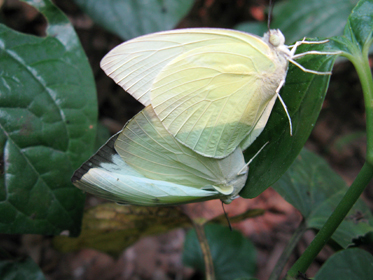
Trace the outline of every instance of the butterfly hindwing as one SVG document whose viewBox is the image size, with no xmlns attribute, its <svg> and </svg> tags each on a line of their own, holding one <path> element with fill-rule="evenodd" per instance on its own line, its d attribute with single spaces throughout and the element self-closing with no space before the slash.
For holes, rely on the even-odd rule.
<svg viewBox="0 0 373 280">
<path fill-rule="evenodd" d="M 111 138 L 104 146 L 75 172 L 72 178 L 74 185 L 83 190 L 102 198 L 125 204 L 130 204 L 144 206 L 177 205 L 176 204 L 202 201 L 217 198 L 220 194 L 215 190 L 209 191 L 165 181 L 154 180 L 146 177 L 139 173 L 123 161 L 114 148 L 114 144 L 119 134 L 119 133 Z"/>
<path fill-rule="evenodd" d="M 72 179 L 73 183 L 80 188 L 103 198 L 123 203 L 148 206 L 169 205 L 209 200 L 219 198 L 229 203 L 239 192 L 245 184 L 248 169 L 245 165 L 244 157 L 240 148 L 224 159 L 215 159 L 203 157 L 181 144 L 172 137 L 163 126 L 155 114 L 151 106 L 148 106 L 125 125 L 122 131 L 115 135 L 93 156 L 76 171 Z"/>
<path fill-rule="evenodd" d="M 246 177 L 241 175 L 237 175 L 241 169 L 245 166 L 245 161 L 241 149 L 237 148 L 231 155 L 223 159 L 206 158 L 179 143 L 163 126 L 151 106 L 148 106 L 134 117 L 119 136 L 115 144 L 116 149 L 121 157 L 130 165 L 138 171 L 150 178 L 160 180 L 167 180 L 179 184 L 183 184 L 200 188 L 209 186 L 216 189 L 219 188 L 220 193 L 231 194 L 239 186 L 229 183 L 237 177 Z"/>
</svg>

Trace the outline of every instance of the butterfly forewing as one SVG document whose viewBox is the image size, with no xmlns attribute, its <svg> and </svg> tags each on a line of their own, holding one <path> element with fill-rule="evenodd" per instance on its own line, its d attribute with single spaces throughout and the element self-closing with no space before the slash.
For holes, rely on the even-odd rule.
<svg viewBox="0 0 373 280">
<path fill-rule="evenodd" d="M 196 48 L 179 56 L 165 66 L 156 78 L 151 89 L 151 103 L 156 113 L 168 131 L 180 142 L 204 156 L 218 158 L 223 158 L 232 153 L 242 140 L 250 134 L 270 101 L 275 94 L 278 84 L 267 77 L 277 76 L 278 66 L 268 57 L 269 53 L 263 53 L 245 42 L 237 42 Z M 268 46 L 261 51 L 269 50 Z"/>
<path fill-rule="evenodd" d="M 178 56 L 192 49 L 207 45 L 224 44 L 231 41 L 238 42 L 243 40 L 247 40 L 247 35 L 241 32 L 222 29 L 217 29 L 201 28 L 199 29 L 191 29 L 175 30 L 150 34 L 133 39 L 118 46 L 108 53 L 101 61 L 101 67 L 105 72 L 109 76 L 118 84 L 143 104 L 146 106 L 150 104 L 150 89 L 155 78 L 164 67 L 171 61 Z M 254 45 L 259 37 L 251 36 Z"/>
<path fill-rule="evenodd" d="M 232 153 L 243 139 L 256 139 L 250 136 L 268 104 L 275 94 L 280 81 L 285 78 L 287 61 L 279 58 L 274 48 L 257 36 L 233 30 L 206 28 L 198 29 L 183 29 L 156 33 L 139 37 L 124 43 L 113 50 L 102 60 L 101 66 L 107 74 L 132 95 L 146 106 L 151 104 L 162 123 L 166 128 L 179 142 L 206 157 L 223 158 Z"/>
</svg>

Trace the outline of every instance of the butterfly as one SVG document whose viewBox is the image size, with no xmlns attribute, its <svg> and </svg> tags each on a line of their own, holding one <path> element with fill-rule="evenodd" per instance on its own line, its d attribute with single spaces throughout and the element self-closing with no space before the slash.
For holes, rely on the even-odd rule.
<svg viewBox="0 0 373 280">
<path fill-rule="evenodd" d="M 150 34 L 133 39 L 121 44 L 109 52 L 101 61 L 101 67 L 111 78 L 145 106 L 151 105 L 162 124 L 179 142 L 201 155 L 213 158 L 224 158 L 234 152 L 239 145 L 243 150 L 252 144 L 264 128 L 277 98 L 282 104 L 288 117 L 291 131 L 291 120 L 285 104 L 278 93 L 285 82 L 289 61 L 306 72 L 320 75 L 331 74 L 330 72 L 320 72 L 307 69 L 294 60 L 309 54 L 324 55 L 337 53 L 312 51 L 295 54 L 297 47 L 303 44 L 318 44 L 327 42 L 327 40 L 314 42 L 302 40 L 289 47 L 285 45 L 285 39 L 280 30 L 271 30 L 262 37 L 234 30 L 209 28 L 196 28 L 194 29 L 181 29 Z"/>
<path fill-rule="evenodd" d="M 229 203 L 238 196 L 238 194 L 244 186 L 248 175 L 248 166 L 245 162 L 241 148 L 237 147 L 233 153 L 223 159 L 208 158 L 200 155 L 177 141 L 164 127 L 156 115 L 154 109 L 149 105 L 140 112 L 126 124 L 122 130 L 115 135 L 75 172 L 72 178 L 72 182 L 76 187 L 100 197 L 120 203 L 144 206 L 177 205 L 177 204 L 209 200 L 219 198 L 225 203 Z"/>
</svg>

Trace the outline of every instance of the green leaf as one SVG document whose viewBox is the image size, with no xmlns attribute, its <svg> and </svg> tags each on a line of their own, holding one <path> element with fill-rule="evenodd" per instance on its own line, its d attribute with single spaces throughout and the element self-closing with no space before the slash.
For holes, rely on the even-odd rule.
<svg viewBox="0 0 373 280">
<path fill-rule="evenodd" d="M 328 280 L 332 279 L 345 280 L 368 280 L 373 279 L 373 256 L 367 252 L 361 249 L 357 248 L 352 248 L 345 250 L 339 251 L 328 259 L 317 273 L 314 278 L 314 280 Z"/>
<path fill-rule="evenodd" d="M 289 169 L 273 187 L 288 202 L 300 211 L 306 222 L 308 228 L 320 229 L 324 224 L 337 205 L 348 188 L 346 184 L 328 165 L 324 160 L 311 152 L 304 149 Z M 352 240 L 364 235 L 372 230 L 373 218 L 369 208 L 362 200 L 359 200 L 352 209 L 332 237 L 339 245 L 345 248 L 352 244 Z"/>
<path fill-rule="evenodd" d="M 151 207 L 125 206 L 114 203 L 106 203 L 86 210 L 84 214 L 82 226 L 82 231 L 79 237 L 75 238 L 71 238 L 64 236 L 56 236 L 53 241 L 54 247 L 58 250 L 64 252 L 76 251 L 83 248 L 92 248 L 117 256 L 126 248 L 132 245 L 143 237 L 163 233 L 179 227 L 187 227 L 191 226 L 191 221 L 179 208 L 169 207 Z"/>
<path fill-rule="evenodd" d="M 303 72 L 295 66 L 290 65 L 286 83 L 283 89 L 280 93 L 288 107 L 293 122 L 294 130 L 293 137 L 290 137 L 287 127 L 287 121 L 284 115 L 283 110 L 278 101 L 276 104 L 265 129 L 255 143 L 245 152 L 248 159 L 265 143 L 269 140 L 269 143 L 250 166 L 250 171 L 248 180 L 245 188 L 240 194 L 245 197 L 254 197 L 271 185 L 285 172 L 300 151 L 307 139 L 315 123 L 323 102 L 328 83 L 328 77 L 309 74 Z M 301 50 L 311 49 L 329 51 L 343 50 L 345 56 L 354 59 L 356 64 L 359 64 L 361 55 L 360 49 L 367 49 L 368 44 L 372 39 L 372 34 L 373 26 L 371 18 L 373 9 L 370 1 L 360 1 L 350 16 L 344 32 L 351 38 L 361 38 L 350 43 L 346 36 L 334 37 L 326 44 L 310 46 Z M 330 70 L 335 57 L 328 58 L 321 56 L 308 56 L 298 62 L 309 69 L 316 69 L 320 71 L 326 71 Z M 361 26 L 351 23 L 361 19 Z M 322 70 L 319 68 L 323 63 L 325 68 Z M 355 30 L 350 26 L 354 26 Z M 342 194 L 334 194 L 338 196 Z M 345 244 L 345 240 L 341 243 Z"/>
<path fill-rule="evenodd" d="M 256 253 L 255 248 L 251 242 L 243 236 L 240 232 L 235 230 L 231 231 L 228 227 L 215 224 L 210 224 L 205 226 L 205 232 L 209 245 L 213 261 L 215 271 L 215 275 L 217 280 L 233 279 L 241 277 L 251 277 L 255 274 L 256 268 Z M 204 262 L 202 254 L 195 230 L 194 229 L 189 231 L 186 237 L 183 253 L 183 263 L 186 265 L 203 272 L 205 269 Z"/>
<path fill-rule="evenodd" d="M 89 64 L 73 28 L 65 16 L 48 0 L 42 1 L 26 1 L 42 12 L 48 21 L 47 37 L 41 38 L 16 32 L 0 24 L 0 59 L 4 67 L 0 71 L 0 148 L 1 159 L 0 186 L 0 232 L 13 233 L 58 234 L 64 230 L 69 230 L 72 235 L 78 235 L 83 210 L 84 194 L 70 183 L 70 178 L 73 172 L 92 152 L 96 131 L 97 105 L 94 81 Z"/>
<path fill-rule="evenodd" d="M 372 1 L 366 0 L 361 0 L 356 6 L 353 10 L 349 18 L 345 28 L 343 36 L 337 36 L 329 39 L 335 48 L 339 48 L 344 52 L 342 55 L 347 57 L 353 63 L 354 63 L 357 70 L 362 64 L 361 60 L 366 59 L 368 55 L 369 49 L 372 44 L 373 40 L 373 5 Z"/>
<path fill-rule="evenodd" d="M 171 0 L 156 1 L 138 0 L 125 0 L 121 1 L 113 0 L 75 0 L 76 3 L 98 24 L 117 35 L 126 40 L 149 33 L 166 30 L 173 29 L 178 23 L 189 11 L 194 1 L 190 0 L 177 1 Z"/>
<path fill-rule="evenodd" d="M 332 145 L 333 149 L 334 149 L 338 152 L 342 152 L 348 145 L 352 145 L 355 141 L 363 139 L 365 136 L 366 138 L 366 132 L 362 131 L 358 131 L 356 132 L 351 132 L 344 136 L 339 137 Z"/>
<path fill-rule="evenodd" d="M 96 137 L 94 150 L 96 151 L 97 150 L 107 142 L 107 141 L 110 137 L 111 136 L 109 131 L 108 128 L 99 122 L 97 124 L 97 132 Z"/>
<path fill-rule="evenodd" d="M 270 142 L 253 161 L 250 165 L 249 175 L 245 188 L 241 191 L 240 195 L 246 198 L 254 198 L 278 180 L 289 167 L 301 150 L 308 138 L 314 126 L 320 112 L 329 82 L 330 75 L 316 75 L 305 72 L 290 63 L 285 85 L 281 90 L 280 94 L 286 105 L 290 114 L 293 126 L 293 136 L 290 135 L 289 124 L 286 114 L 279 100 L 277 100 L 264 130 L 256 140 L 245 152 L 245 157 L 247 161 L 252 158 L 257 151 L 267 142 Z M 330 71 L 336 58 L 336 55 L 308 55 L 297 61 L 306 68 L 323 72 Z M 326 51 L 337 51 L 327 44 L 307 45 L 300 46 L 298 53 L 305 52 L 309 50 Z"/>
<path fill-rule="evenodd" d="M 289 137 L 289 131 L 286 127 L 288 124 L 281 104 L 277 101 L 264 131 L 245 153 L 245 157 L 249 160 L 265 143 L 270 142 L 250 166 L 249 176 L 245 187 L 239 195 L 250 198 L 255 197 L 279 179 L 294 160 L 307 140 L 319 115 L 329 82 L 329 77 L 306 73 L 294 65 L 290 65 L 285 85 L 280 94 L 288 107 L 293 123 L 293 137 Z M 373 20 L 373 8 L 372 1 L 360 1 L 351 14 L 346 25 L 344 36 L 330 38 L 328 43 L 316 45 L 300 46 L 298 53 L 304 52 L 308 50 L 329 51 L 342 51 L 342 55 L 348 58 L 358 67 L 366 62 L 369 47 L 372 42 Z M 297 61 L 306 68 L 321 71 L 330 71 L 337 56 L 309 55 Z M 361 54 L 362 50 L 365 54 L 365 58 Z"/>
<path fill-rule="evenodd" d="M 358 1 L 359 2 L 354 9 L 350 16 L 347 24 L 344 31 L 344 36 L 350 39 L 350 41 L 354 43 L 358 43 L 362 51 L 367 50 L 372 43 L 373 39 L 373 4 L 371 0 Z"/>
<path fill-rule="evenodd" d="M 245 22 L 237 25 L 233 28 L 242 31 L 262 37 L 264 33 L 268 32 L 268 28 L 266 23 L 262 22 Z"/>
<path fill-rule="evenodd" d="M 344 27 L 347 21 L 347 18 L 358 1 L 356 0 L 331 0 L 327 1 L 321 0 L 311 0 L 307 1 L 295 0 L 290 0 L 279 3 L 275 3 L 273 13 L 273 20 L 271 23 L 271 28 L 281 30 L 286 38 L 286 42 L 291 43 L 304 37 L 329 37 L 338 35 L 342 35 Z M 253 33 L 251 23 L 242 23 L 235 27 L 235 28 L 246 32 Z M 262 23 L 263 29 L 267 24 Z M 256 34 L 262 36 L 264 33 Z"/>
<path fill-rule="evenodd" d="M 0 261 L 0 279 L 5 280 L 46 280 L 41 270 L 31 258 L 24 258 L 26 259 L 12 260 Z"/>
</svg>

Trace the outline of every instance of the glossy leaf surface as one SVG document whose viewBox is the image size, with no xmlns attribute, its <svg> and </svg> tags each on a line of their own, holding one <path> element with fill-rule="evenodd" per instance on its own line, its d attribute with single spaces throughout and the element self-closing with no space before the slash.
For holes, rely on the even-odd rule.
<svg viewBox="0 0 373 280">
<path fill-rule="evenodd" d="M 64 230 L 69 230 L 72 235 L 78 234 L 83 207 L 84 195 L 69 182 L 71 174 L 92 152 L 96 130 L 97 107 L 94 80 L 88 62 L 72 27 L 65 16 L 49 1 L 26 1 L 40 10 L 48 20 L 47 37 L 41 38 L 16 32 L 0 24 L 0 59 L 5 67 L 1 69 L 0 90 L 0 149 L 2 168 L 0 183 L 0 231 L 6 233 L 24 233 L 57 234 Z"/>
<path fill-rule="evenodd" d="M 330 76 L 326 75 L 318 75 L 306 73 L 294 65 L 290 65 L 285 85 L 279 93 L 286 104 L 292 121 L 294 135 L 290 136 L 289 123 L 281 103 L 277 100 L 275 104 L 266 126 L 255 142 L 244 152 L 247 161 L 267 142 L 268 144 L 254 160 L 250 166 L 250 173 L 245 188 L 241 191 L 240 195 L 246 198 L 250 198 L 255 197 L 278 180 L 292 163 L 306 142 L 315 124 L 323 103 L 328 85 Z M 325 55 L 310 55 L 296 61 L 306 68 L 323 72 L 330 71 L 336 57 L 335 55 L 323 56 Z M 309 50 L 326 51 L 334 51 L 335 50 L 328 44 L 308 45 L 304 45 L 300 47 L 298 52 L 302 53 Z"/>
</svg>

